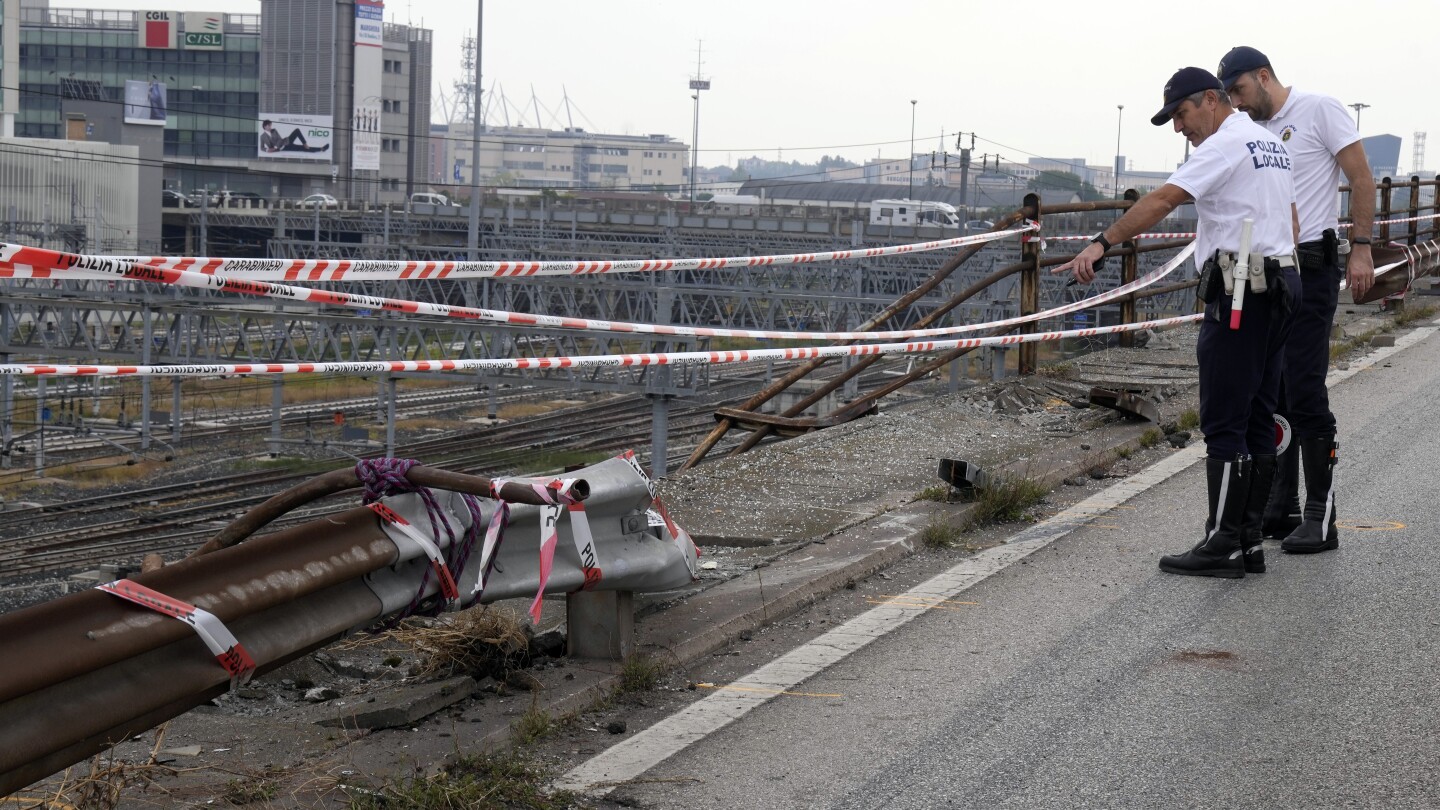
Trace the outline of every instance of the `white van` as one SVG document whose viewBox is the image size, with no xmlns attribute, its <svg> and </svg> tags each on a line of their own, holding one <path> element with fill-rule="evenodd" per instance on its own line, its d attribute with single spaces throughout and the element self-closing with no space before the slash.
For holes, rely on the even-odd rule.
<svg viewBox="0 0 1440 810">
<path fill-rule="evenodd" d="M 410 198 L 411 204 L 422 204 L 433 205 L 441 207 L 459 207 L 459 204 L 451 202 L 445 195 L 436 193 L 418 192 L 412 194 Z"/>
</svg>

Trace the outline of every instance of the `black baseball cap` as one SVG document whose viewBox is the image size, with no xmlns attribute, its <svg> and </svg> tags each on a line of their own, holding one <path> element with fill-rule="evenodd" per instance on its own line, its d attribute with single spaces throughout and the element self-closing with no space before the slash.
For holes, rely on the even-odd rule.
<svg viewBox="0 0 1440 810">
<path fill-rule="evenodd" d="M 1263 53 L 1254 48 L 1247 46 L 1238 46 L 1230 50 L 1220 61 L 1216 74 L 1225 88 L 1232 86 L 1242 74 L 1264 67 L 1270 67 L 1270 61 Z"/>
<path fill-rule="evenodd" d="M 1196 67 L 1186 67 L 1176 72 L 1164 87 L 1164 105 L 1158 113 L 1151 118 L 1152 125 L 1162 126 L 1169 121 L 1174 110 L 1189 96 L 1205 90 L 1225 90 L 1220 80 L 1204 69 Z"/>
</svg>

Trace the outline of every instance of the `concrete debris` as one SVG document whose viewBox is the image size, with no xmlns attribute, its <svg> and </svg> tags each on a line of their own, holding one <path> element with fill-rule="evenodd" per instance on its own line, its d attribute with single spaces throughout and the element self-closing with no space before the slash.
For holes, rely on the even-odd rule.
<svg viewBox="0 0 1440 810">
<path fill-rule="evenodd" d="M 432 714 L 469 697 L 476 692 L 476 682 L 472 677 L 462 676 L 441 681 L 396 688 L 359 701 L 336 701 L 326 704 L 322 714 L 313 720 L 317 725 L 355 730 L 407 727 Z"/>
<path fill-rule="evenodd" d="M 307 702 L 316 703 L 326 702 L 332 700 L 337 699 L 342 696 L 337 690 L 327 687 L 315 687 L 305 691 L 304 698 Z"/>
</svg>

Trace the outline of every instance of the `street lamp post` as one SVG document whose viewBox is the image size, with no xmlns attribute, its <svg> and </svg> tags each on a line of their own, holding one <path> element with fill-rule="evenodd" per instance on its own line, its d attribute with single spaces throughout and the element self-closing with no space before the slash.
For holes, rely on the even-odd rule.
<svg viewBox="0 0 1440 810">
<path fill-rule="evenodd" d="M 1359 102 L 1346 105 L 1355 110 L 1357 131 L 1359 130 L 1360 124 L 1360 115 L 1362 110 L 1372 105 L 1365 103 L 1360 103 Z"/>
<path fill-rule="evenodd" d="M 689 196 L 692 209 L 696 199 L 696 189 L 698 157 L 698 129 L 700 98 L 700 92 L 702 88 L 696 85 L 709 83 L 691 79 L 690 86 L 695 92 L 692 96 L 694 103 L 694 117 L 692 139 L 692 155 L 690 177 L 690 192 Z"/>
<path fill-rule="evenodd" d="M 908 180 L 909 190 L 907 194 L 907 199 L 913 198 L 914 149 L 915 115 L 917 100 L 913 98 L 910 102 L 912 106 L 912 122 L 908 160 L 909 176 Z"/>
<path fill-rule="evenodd" d="M 1121 194 L 1122 154 L 1121 156 L 1121 123 L 1123 119 L 1123 114 L 1124 104 L 1117 104 L 1117 132 L 1116 151 L 1114 165 L 1114 190 L 1116 198 L 1119 199 Z"/>
</svg>

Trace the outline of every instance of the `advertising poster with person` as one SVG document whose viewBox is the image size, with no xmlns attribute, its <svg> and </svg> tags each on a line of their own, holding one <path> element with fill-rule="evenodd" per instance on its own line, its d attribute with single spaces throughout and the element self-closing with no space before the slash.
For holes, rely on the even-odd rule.
<svg viewBox="0 0 1440 810">
<path fill-rule="evenodd" d="M 330 161 L 333 135 L 333 116 L 312 116 L 272 113 L 262 113 L 258 131 L 257 155 L 263 158 L 317 160 Z"/>
<path fill-rule="evenodd" d="M 130 124 L 165 126 L 167 119 L 167 88 L 165 84 L 157 81 L 127 80 L 125 84 L 124 97 L 124 122 Z"/>
<path fill-rule="evenodd" d="M 383 3 L 376 0 L 355 0 L 354 78 L 354 106 L 352 136 L 352 163 L 355 170 L 379 171 L 382 150 L 381 131 L 383 54 Z"/>
</svg>

